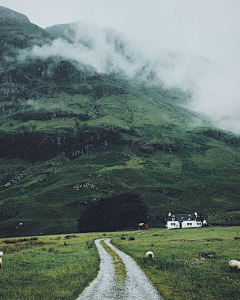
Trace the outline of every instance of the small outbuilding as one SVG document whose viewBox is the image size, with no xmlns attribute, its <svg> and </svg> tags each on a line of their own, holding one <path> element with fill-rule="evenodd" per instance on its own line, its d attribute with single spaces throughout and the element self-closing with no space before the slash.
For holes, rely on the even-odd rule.
<svg viewBox="0 0 240 300">
<path fill-rule="evenodd" d="M 185 228 L 200 227 L 203 225 L 201 221 L 201 220 L 198 219 L 197 211 L 193 214 L 173 214 L 172 216 L 171 212 L 169 212 L 166 227 L 169 229 L 180 229 Z"/>
<path fill-rule="evenodd" d="M 145 223 L 139 223 L 138 226 L 139 229 L 145 230 L 149 228 L 149 225 Z"/>
</svg>

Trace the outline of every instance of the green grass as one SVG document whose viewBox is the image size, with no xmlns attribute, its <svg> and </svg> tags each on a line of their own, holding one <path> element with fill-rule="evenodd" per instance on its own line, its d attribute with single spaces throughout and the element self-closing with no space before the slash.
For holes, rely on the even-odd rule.
<svg viewBox="0 0 240 300">
<path fill-rule="evenodd" d="M 76 299 L 81 292 L 96 276 L 99 266 L 99 257 L 95 246 L 92 246 L 93 240 L 100 235 L 95 234 L 90 236 L 86 234 L 78 235 L 69 235 L 71 239 L 66 239 L 64 235 L 39 237 L 35 239 L 28 238 L 24 239 L 0 239 L 0 249 L 4 252 L 3 261 L 3 266 L 0 270 L 1 274 L 0 299 Z"/>
<path fill-rule="evenodd" d="M 144 231 L 126 231 L 110 233 L 93 233 L 43 236 L 22 238 L 0 239 L 0 250 L 4 252 L 3 257 L 3 265 L 0 270 L 1 276 L 0 299 L 75 299 L 90 282 L 96 277 L 100 262 L 96 247 L 93 243 L 94 239 L 110 237 L 113 244 L 133 257 L 165 300 L 202 299 L 214 300 L 239 299 L 239 290 L 240 284 L 239 273 L 231 272 L 228 265 L 230 259 L 239 259 L 240 227 L 219 227 L 197 228 L 179 230 L 151 229 Z M 126 275 L 124 265 L 117 255 L 109 247 L 104 244 L 105 249 L 113 256 L 116 267 L 116 279 L 123 283 Z M 146 251 L 153 251 L 155 256 L 152 260 L 145 259 Z"/>
<path fill-rule="evenodd" d="M 100 241 L 101 244 L 104 248 L 112 257 L 114 262 L 115 268 L 115 280 L 118 282 L 124 283 L 126 279 L 126 271 L 125 266 L 123 262 L 117 253 L 113 250 L 103 241 Z"/>
<path fill-rule="evenodd" d="M 60 155 L 53 159 L 45 162 L 36 162 L 30 166 L 29 161 L 17 158 L 0 160 L 1 185 L 7 184 L 11 179 L 18 178 L 9 187 L 0 189 L 0 206 L 1 212 L 0 223 L 2 236 L 16 236 L 77 232 L 77 221 L 91 202 L 105 198 L 126 193 L 131 194 L 139 194 L 141 202 L 147 205 L 150 225 L 155 226 L 164 226 L 166 217 L 169 211 L 174 212 L 187 213 L 196 211 L 200 214 L 206 215 L 209 222 L 239 225 L 239 194 L 238 157 L 232 155 L 233 151 L 225 147 L 224 169 L 214 155 L 211 161 L 209 157 L 205 166 L 197 164 L 191 159 L 191 155 L 184 157 L 182 152 L 176 153 L 170 153 L 166 151 L 157 151 L 151 155 L 143 153 L 136 148 L 114 145 L 110 144 L 105 148 L 98 147 L 88 154 L 73 160 L 68 159 L 64 155 Z M 23 227 L 16 229 L 19 223 L 24 223 Z M 93 188 L 86 188 L 86 183 L 91 184 Z M 73 188 L 77 185 L 82 186 L 78 189 Z M 165 190 L 171 191 L 167 194 L 163 192 Z M 225 158 L 229 152 L 229 159 Z M 225 174 L 229 176 L 223 180 Z M 201 157 L 205 157 L 203 151 Z"/>
<path fill-rule="evenodd" d="M 133 257 L 150 278 L 153 283 L 164 299 L 168 300 L 193 299 L 206 299 L 210 300 L 239 299 L 240 278 L 238 273 L 231 272 L 228 266 L 229 260 L 234 259 L 240 260 L 239 253 L 240 240 L 233 237 L 239 237 L 240 231 L 239 227 L 210 227 L 206 228 L 176 230 L 158 229 L 154 229 L 140 232 L 128 233 L 125 240 L 119 238 L 113 240 L 113 244 Z M 153 251 L 155 256 L 153 260 L 146 260 L 145 253 L 150 250 Z M 129 236 L 135 236 L 135 241 L 128 241 Z"/>
</svg>

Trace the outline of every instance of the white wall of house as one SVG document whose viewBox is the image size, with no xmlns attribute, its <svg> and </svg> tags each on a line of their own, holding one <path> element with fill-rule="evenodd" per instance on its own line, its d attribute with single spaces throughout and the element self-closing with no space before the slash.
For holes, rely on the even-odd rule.
<svg viewBox="0 0 240 300">
<path fill-rule="evenodd" d="M 200 227 L 202 226 L 202 222 L 200 221 L 196 221 L 192 220 L 190 221 L 183 221 L 182 224 L 182 228 L 187 228 L 196 227 Z"/>
<path fill-rule="evenodd" d="M 167 223 L 166 227 L 169 229 L 175 229 L 180 228 L 180 225 L 178 221 L 167 221 Z"/>
<path fill-rule="evenodd" d="M 182 224 L 182 228 L 189 228 L 196 227 L 200 227 L 202 226 L 202 222 L 201 221 L 189 220 L 187 221 L 183 221 Z M 166 227 L 169 229 L 179 229 L 180 227 L 180 222 L 178 221 L 167 221 L 167 223 Z"/>
</svg>

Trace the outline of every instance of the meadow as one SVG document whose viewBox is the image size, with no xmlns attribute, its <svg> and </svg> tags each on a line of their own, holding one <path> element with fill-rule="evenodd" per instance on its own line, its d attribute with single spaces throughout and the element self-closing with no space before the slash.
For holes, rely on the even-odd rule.
<svg viewBox="0 0 240 300">
<path fill-rule="evenodd" d="M 218 300 L 223 299 L 239 299 L 240 273 L 231 272 L 228 266 L 229 259 L 239 259 L 240 227 L 217 227 L 176 230 L 158 229 L 151 229 L 144 231 L 131 231 L 71 234 L 17 238 L 0 239 L 0 251 L 3 251 L 3 265 L 0 271 L 0 299 L 76 299 L 83 289 L 96 277 L 99 267 L 100 260 L 93 239 L 111 237 L 113 244 L 133 257 L 148 276 L 155 287 L 165 300 L 198 299 Z M 149 250 L 153 251 L 155 256 L 153 260 L 147 260 L 144 255 Z"/>
<path fill-rule="evenodd" d="M 1 251 L 4 252 L 0 278 L 0 299 L 76 299 L 85 286 L 96 277 L 99 267 L 100 262 L 96 247 L 94 245 L 94 239 L 100 236 L 95 234 L 89 235 L 85 234 L 79 235 L 68 235 L 48 236 L 12 239 L 1 239 L 0 244 Z"/>
<path fill-rule="evenodd" d="M 231 272 L 228 265 L 229 260 L 234 259 L 240 260 L 239 250 L 240 242 L 240 227 L 217 227 L 195 228 L 179 230 L 153 229 L 146 231 L 137 232 L 134 236 L 135 240 L 129 241 L 129 234 L 119 239 L 114 239 L 113 243 L 120 249 L 131 255 L 137 262 L 149 277 L 155 287 L 160 293 L 165 300 L 196 299 L 220 300 L 221 299 L 239 299 L 240 277 L 240 273 Z M 149 250 L 153 251 L 155 256 L 153 260 L 145 259 L 144 254 Z"/>
</svg>

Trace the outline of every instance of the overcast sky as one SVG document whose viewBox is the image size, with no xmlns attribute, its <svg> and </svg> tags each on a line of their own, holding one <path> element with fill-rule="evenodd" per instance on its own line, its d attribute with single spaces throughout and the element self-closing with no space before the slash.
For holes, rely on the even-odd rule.
<svg viewBox="0 0 240 300">
<path fill-rule="evenodd" d="M 82 21 L 99 25 L 103 27 L 112 27 L 121 32 L 135 41 L 144 45 L 146 51 L 156 50 L 158 48 L 165 48 L 178 51 L 196 54 L 217 61 L 227 62 L 231 64 L 240 64 L 240 0 L 0 0 L 0 5 L 7 7 L 27 15 L 31 22 L 36 24 L 44 28 L 52 25 L 66 23 Z"/>
</svg>

